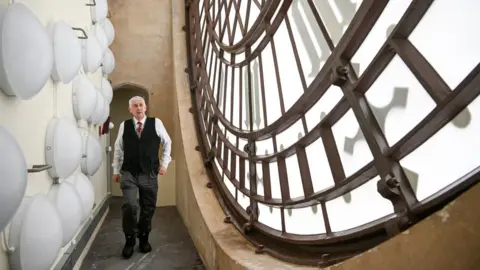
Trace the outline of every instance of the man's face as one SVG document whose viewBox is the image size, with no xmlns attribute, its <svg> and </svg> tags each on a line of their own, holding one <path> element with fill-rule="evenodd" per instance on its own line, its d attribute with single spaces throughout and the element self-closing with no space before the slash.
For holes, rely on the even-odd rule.
<svg viewBox="0 0 480 270">
<path fill-rule="evenodd" d="M 142 100 L 134 100 L 129 108 L 129 110 L 132 115 L 137 118 L 142 118 L 145 116 L 146 108 L 147 110 L 145 102 Z"/>
</svg>

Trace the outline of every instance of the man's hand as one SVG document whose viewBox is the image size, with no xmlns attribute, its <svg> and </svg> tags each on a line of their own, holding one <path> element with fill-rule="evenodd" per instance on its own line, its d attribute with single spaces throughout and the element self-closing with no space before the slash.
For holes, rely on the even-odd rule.
<svg viewBox="0 0 480 270">
<path fill-rule="evenodd" d="M 120 177 L 120 175 L 118 174 L 113 174 L 112 176 L 112 180 L 117 183 L 119 183 Z"/>
<path fill-rule="evenodd" d="M 161 167 L 159 171 L 159 174 L 162 175 L 166 174 L 167 173 L 167 169 L 163 167 Z"/>
</svg>

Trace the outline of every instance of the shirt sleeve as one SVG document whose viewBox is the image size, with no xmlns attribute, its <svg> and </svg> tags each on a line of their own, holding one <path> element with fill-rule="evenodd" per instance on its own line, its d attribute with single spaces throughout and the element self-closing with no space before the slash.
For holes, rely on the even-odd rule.
<svg viewBox="0 0 480 270">
<path fill-rule="evenodd" d="M 161 163 L 161 167 L 168 168 L 168 166 L 171 161 L 171 147 L 172 143 L 171 139 L 164 126 L 161 120 L 157 118 L 155 118 L 155 126 L 157 135 L 159 136 L 162 147 Z"/>
<path fill-rule="evenodd" d="M 116 140 L 114 144 L 114 153 L 112 166 L 113 168 L 113 174 L 119 174 L 123 163 L 124 156 L 123 141 L 124 126 L 124 122 L 122 122 L 119 127 L 118 130 L 118 134 Z"/>
</svg>

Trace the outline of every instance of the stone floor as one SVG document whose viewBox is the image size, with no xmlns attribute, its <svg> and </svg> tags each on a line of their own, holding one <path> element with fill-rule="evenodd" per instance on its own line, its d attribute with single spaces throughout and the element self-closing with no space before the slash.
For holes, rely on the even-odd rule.
<svg viewBox="0 0 480 270">
<path fill-rule="evenodd" d="M 121 198 L 115 197 L 110 200 L 110 210 L 90 249 L 81 266 L 80 270 L 90 270 L 94 269 L 103 270 L 200 270 L 205 269 L 201 261 L 185 226 L 175 206 L 157 208 L 155 215 L 152 222 L 153 227 L 150 237 L 150 242 L 152 246 L 152 252 L 147 254 L 138 253 L 138 243 L 137 246 L 137 251 L 132 258 L 126 260 L 121 257 L 121 252 L 124 242 L 121 223 Z"/>
</svg>

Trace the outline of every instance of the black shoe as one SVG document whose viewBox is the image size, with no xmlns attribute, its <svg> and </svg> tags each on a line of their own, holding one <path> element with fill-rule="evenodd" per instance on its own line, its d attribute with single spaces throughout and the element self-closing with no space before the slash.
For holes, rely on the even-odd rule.
<svg viewBox="0 0 480 270">
<path fill-rule="evenodd" d="M 122 251 L 122 254 L 125 259 L 129 259 L 133 255 L 134 251 L 135 243 L 136 245 L 136 240 L 134 235 L 127 235 L 126 238 L 126 242 L 124 247 Z"/>
<path fill-rule="evenodd" d="M 152 248 L 148 241 L 149 234 L 147 233 L 141 233 L 143 234 L 139 234 L 138 239 L 139 237 L 139 246 L 140 252 L 144 253 L 148 253 L 151 252 Z"/>
</svg>

